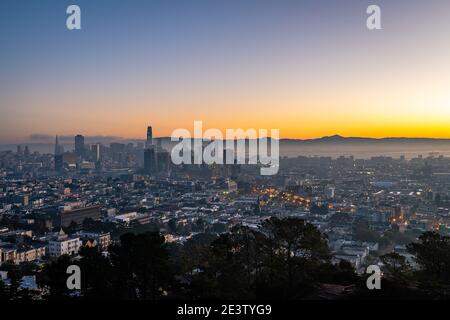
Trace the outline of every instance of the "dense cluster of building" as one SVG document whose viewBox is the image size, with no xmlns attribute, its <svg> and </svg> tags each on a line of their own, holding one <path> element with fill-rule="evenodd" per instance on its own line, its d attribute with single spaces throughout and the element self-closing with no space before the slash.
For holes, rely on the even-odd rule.
<svg viewBox="0 0 450 320">
<path fill-rule="evenodd" d="M 34 264 L 41 266 L 62 255 L 76 255 L 83 246 L 94 247 L 107 256 L 109 244 L 118 240 L 121 234 L 131 231 L 160 230 L 168 242 L 184 242 L 195 234 L 205 232 L 222 233 L 238 223 L 255 229 L 268 217 L 296 217 L 304 219 L 326 234 L 336 262 L 343 260 L 351 262 L 357 270 L 362 271 L 367 264 L 379 263 L 379 255 L 394 250 L 409 258 L 404 246 L 429 229 L 450 235 L 450 159 L 440 156 L 417 157 L 412 159 L 383 157 L 367 159 L 317 157 L 281 158 L 279 173 L 275 176 L 261 176 L 257 165 L 174 165 L 170 162 L 169 151 L 162 147 L 161 139 L 153 139 L 152 128 L 148 127 L 146 141 L 135 144 L 111 143 L 108 147 L 97 143 L 87 146 L 82 135 L 75 136 L 75 150 L 66 152 L 56 139 L 54 155 L 31 153 L 28 148 L 0 153 L 0 264 Z"/>
</svg>

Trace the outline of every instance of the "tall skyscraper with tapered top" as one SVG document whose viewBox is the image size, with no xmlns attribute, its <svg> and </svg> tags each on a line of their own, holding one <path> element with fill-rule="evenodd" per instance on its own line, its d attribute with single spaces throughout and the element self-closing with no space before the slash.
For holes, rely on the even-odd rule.
<svg viewBox="0 0 450 320">
<path fill-rule="evenodd" d="M 58 155 L 59 153 L 59 144 L 58 137 L 56 134 L 55 142 L 54 155 Z"/>
<path fill-rule="evenodd" d="M 64 153 L 64 150 L 63 146 L 59 144 L 59 139 L 57 135 L 55 141 L 55 146 L 54 155 L 60 155 Z"/>
<path fill-rule="evenodd" d="M 152 146 L 153 146 L 153 140 L 152 127 L 150 126 L 148 126 L 147 130 L 147 134 L 146 147 L 149 148 Z"/>
<path fill-rule="evenodd" d="M 54 157 L 54 161 L 55 171 L 58 172 L 62 172 L 63 170 L 63 151 L 64 153 L 63 147 L 59 145 L 58 135 L 57 137 L 56 135 L 55 144 Z"/>
</svg>

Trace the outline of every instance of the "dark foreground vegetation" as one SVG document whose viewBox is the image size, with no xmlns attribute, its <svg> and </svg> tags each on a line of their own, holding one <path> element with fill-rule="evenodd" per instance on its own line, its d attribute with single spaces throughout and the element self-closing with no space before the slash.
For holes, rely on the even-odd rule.
<svg viewBox="0 0 450 320">
<path fill-rule="evenodd" d="M 104 257 L 95 248 L 82 248 L 79 259 L 63 256 L 47 265 L 36 273 L 39 286 L 38 298 L 51 299 L 119 299 L 142 300 L 194 300 L 263 299 L 286 300 L 311 299 L 445 299 L 450 297 L 450 238 L 431 232 L 423 234 L 417 242 L 409 245 L 408 250 L 415 258 L 416 265 L 413 269 L 403 256 L 393 253 L 382 256 L 383 265 L 382 290 L 368 290 L 366 284 L 367 275 L 357 275 L 350 264 L 344 261 L 332 265 L 332 256 L 328 248 L 326 237 L 312 225 L 298 219 L 281 219 L 271 218 L 264 223 L 258 231 L 241 226 L 219 236 L 205 233 L 196 235 L 182 245 L 164 242 L 164 237 L 155 232 L 136 234 L 129 233 L 122 236 L 120 243 L 110 246 L 110 257 Z M 11 285 L 7 287 L 0 281 L 0 299 L 33 299 L 37 293 L 17 289 L 16 277 L 11 269 Z M 81 269 L 81 291 L 71 291 L 66 288 L 67 266 L 77 264 Z"/>
</svg>

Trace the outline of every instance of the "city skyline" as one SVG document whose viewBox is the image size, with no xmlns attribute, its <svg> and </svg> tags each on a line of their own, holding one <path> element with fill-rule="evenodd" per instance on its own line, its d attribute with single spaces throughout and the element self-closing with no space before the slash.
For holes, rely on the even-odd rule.
<svg viewBox="0 0 450 320">
<path fill-rule="evenodd" d="M 0 143 L 0 145 L 18 145 L 23 146 L 27 144 L 54 144 L 57 137 L 61 144 L 73 144 L 74 138 L 78 135 L 82 135 L 90 143 L 96 144 L 97 143 L 124 142 L 139 142 L 143 143 L 147 142 L 147 137 L 143 135 L 136 137 L 127 137 L 103 135 L 86 135 L 83 133 L 77 133 L 62 135 L 58 134 L 54 135 L 40 134 L 31 135 L 23 140 L 18 140 L 5 143 Z M 379 137 L 357 136 L 345 136 L 338 134 L 331 134 L 333 135 L 320 136 L 308 138 L 289 138 L 281 137 L 277 140 L 284 141 L 294 141 L 303 142 L 326 141 L 334 142 L 343 141 L 385 141 L 412 141 L 416 140 L 421 141 L 441 141 L 445 142 L 450 141 L 450 138 L 441 138 L 412 136 L 411 137 L 405 136 L 387 136 Z M 153 139 L 165 139 L 170 140 L 172 136 L 161 135 L 157 136 L 154 136 Z M 219 140 L 228 140 L 224 137 L 223 139 L 216 139 Z M 241 139 L 248 139 L 246 136 Z M 270 135 L 267 137 L 271 138 Z"/>
<path fill-rule="evenodd" d="M 175 128 L 191 128 L 194 120 L 202 120 L 209 128 L 255 128 L 280 129 L 281 138 L 309 139 L 337 134 L 349 137 L 405 137 L 450 138 L 448 123 L 450 116 L 448 86 L 450 82 L 449 43 L 446 31 L 450 26 L 450 4 L 439 1 L 376 1 L 382 10 L 383 30 L 369 31 L 366 27 L 366 8 L 372 1 L 286 1 L 276 4 L 271 1 L 242 1 L 218 2 L 198 1 L 191 3 L 154 1 L 150 4 L 143 1 L 80 1 L 83 23 L 82 30 L 68 31 L 65 27 L 67 1 L 52 2 L 3 1 L 0 5 L 2 44 L 0 103 L 0 143 L 18 143 L 35 134 L 66 135 L 82 132 L 87 136 L 99 135 L 141 139 L 141 128 L 150 121 L 162 136 L 169 136 Z"/>
</svg>

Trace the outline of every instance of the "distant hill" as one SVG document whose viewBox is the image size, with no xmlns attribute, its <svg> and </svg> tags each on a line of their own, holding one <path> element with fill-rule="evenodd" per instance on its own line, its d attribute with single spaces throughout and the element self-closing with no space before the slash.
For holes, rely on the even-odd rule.
<svg viewBox="0 0 450 320">
<path fill-rule="evenodd" d="M 433 144 L 450 144 L 450 139 L 424 138 L 408 138 L 398 137 L 376 138 L 352 137 L 345 137 L 338 135 L 334 135 L 313 139 L 280 139 L 280 141 L 287 143 L 294 143 L 304 144 L 302 143 L 317 144 L 324 143 L 328 144 L 332 143 L 359 144 L 363 143 L 366 144 L 396 144 L 401 143 L 414 144 L 418 143 Z"/>
<path fill-rule="evenodd" d="M 333 157 L 354 155 L 357 158 L 369 158 L 375 156 L 385 156 L 398 157 L 403 156 L 410 158 L 420 155 L 439 155 L 450 156 L 450 139 L 416 138 L 395 138 L 391 137 L 383 138 L 345 137 L 338 135 L 334 135 L 313 139 L 280 139 L 280 154 L 282 157 L 313 156 L 328 156 Z M 135 139 L 131 140 L 115 137 L 87 137 L 86 144 L 99 142 L 107 146 L 110 142 L 128 143 L 133 143 L 144 142 L 144 140 Z M 53 141 L 45 143 L 37 143 L 32 141 L 29 143 L 21 143 L 21 145 L 28 145 L 31 151 L 38 151 L 44 153 L 53 153 L 54 149 L 54 145 Z M 171 141 L 171 137 L 160 137 L 154 139 L 156 144 L 161 139 L 162 145 L 165 149 L 169 150 L 177 143 Z M 64 146 L 66 151 L 73 149 L 73 144 L 72 139 L 65 139 L 60 143 Z M 0 151 L 7 150 L 16 150 L 16 145 L 12 144 L 0 145 Z"/>
</svg>

